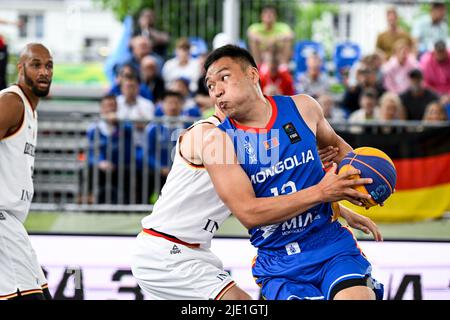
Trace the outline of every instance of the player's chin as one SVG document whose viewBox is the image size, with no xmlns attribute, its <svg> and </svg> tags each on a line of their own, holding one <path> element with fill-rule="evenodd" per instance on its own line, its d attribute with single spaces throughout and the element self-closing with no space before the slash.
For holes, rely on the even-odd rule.
<svg viewBox="0 0 450 320">
<path fill-rule="evenodd" d="M 33 93 L 38 97 L 44 97 L 48 96 L 50 90 L 50 86 L 49 86 L 45 89 L 37 89 L 36 87 L 34 91 L 33 89 Z"/>
</svg>

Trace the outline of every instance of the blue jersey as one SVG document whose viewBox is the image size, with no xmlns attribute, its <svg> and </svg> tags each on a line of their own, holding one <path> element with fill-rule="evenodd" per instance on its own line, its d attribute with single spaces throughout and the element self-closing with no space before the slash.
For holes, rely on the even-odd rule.
<svg viewBox="0 0 450 320">
<path fill-rule="evenodd" d="M 291 97 L 285 96 L 266 97 L 270 101 L 272 108 L 272 116 L 266 128 L 252 128 L 240 126 L 234 121 L 227 117 L 219 128 L 227 133 L 233 141 L 235 149 L 239 162 L 251 181 L 256 197 L 270 197 L 293 193 L 317 184 L 325 174 L 317 149 L 315 135 L 304 121 Z M 272 225 L 253 228 L 249 230 L 251 237 L 251 242 L 255 247 L 268 249 L 287 248 L 289 244 L 301 241 L 310 234 L 318 232 L 331 221 L 332 212 L 330 203 L 322 203 L 310 209 L 306 212 L 301 212 L 295 217 L 286 221 Z"/>
</svg>

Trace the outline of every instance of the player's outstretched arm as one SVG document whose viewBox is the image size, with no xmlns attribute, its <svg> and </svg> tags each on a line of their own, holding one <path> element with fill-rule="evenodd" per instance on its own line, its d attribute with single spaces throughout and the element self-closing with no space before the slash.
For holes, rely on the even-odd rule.
<svg viewBox="0 0 450 320">
<path fill-rule="evenodd" d="M 7 93 L 0 96 L 0 140 L 8 136 L 19 129 L 22 123 L 24 115 L 24 106 L 21 100 L 16 94 L 12 93 Z"/>
<path fill-rule="evenodd" d="M 355 204 L 362 205 L 358 198 L 370 198 L 370 195 L 361 193 L 350 187 L 359 184 L 371 183 L 371 179 L 349 179 L 350 175 L 358 174 L 357 170 L 350 170 L 341 175 L 334 174 L 336 167 L 329 171 L 317 185 L 307 188 L 292 194 L 272 197 L 257 198 L 248 177 L 237 161 L 232 141 L 225 133 L 211 125 L 209 132 L 204 134 L 201 157 L 202 163 L 208 171 L 217 193 L 222 200 L 245 227 L 250 228 L 282 222 L 308 210 L 319 203 L 336 201 L 345 199 Z"/>
</svg>

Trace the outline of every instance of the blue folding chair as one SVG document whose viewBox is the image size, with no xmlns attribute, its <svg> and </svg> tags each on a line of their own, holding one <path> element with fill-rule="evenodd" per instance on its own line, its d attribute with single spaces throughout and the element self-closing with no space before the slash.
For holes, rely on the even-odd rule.
<svg viewBox="0 0 450 320">
<path fill-rule="evenodd" d="M 208 46 L 206 42 L 203 38 L 199 37 L 188 37 L 191 46 L 190 51 L 192 57 L 195 58 L 199 57 L 200 55 L 205 54 L 208 52 Z"/>
<path fill-rule="evenodd" d="M 296 76 L 297 76 L 303 73 L 307 70 L 306 62 L 307 58 L 311 53 L 315 53 L 319 55 L 324 63 L 325 58 L 325 51 L 324 47 L 321 43 L 309 40 L 302 40 L 297 42 L 296 43 L 294 49 L 294 61 L 296 65 L 295 72 Z M 322 68 L 325 72 L 325 65 L 323 62 Z"/>
<path fill-rule="evenodd" d="M 361 57 L 361 49 L 359 45 L 349 41 L 347 41 L 336 45 L 334 53 L 333 60 L 335 66 L 336 76 L 340 82 L 342 81 L 342 77 L 345 70 L 349 70 L 355 62 L 357 62 Z"/>
</svg>

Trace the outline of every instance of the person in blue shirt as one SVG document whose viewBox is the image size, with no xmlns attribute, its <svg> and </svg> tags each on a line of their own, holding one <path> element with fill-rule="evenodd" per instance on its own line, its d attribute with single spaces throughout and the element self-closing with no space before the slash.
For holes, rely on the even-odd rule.
<svg viewBox="0 0 450 320">
<path fill-rule="evenodd" d="M 371 272 L 372 266 L 362 252 L 350 230 L 340 224 L 336 218 L 340 210 L 349 210 L 335 202 L 345 200 L 362 207 L 362 199 L 371 199 L 369 195 L 360 192 L 351 187 L 372 183 L 372 179 L 351 179 L 352 175 L 359 174 L 358 169 L 344 174 L 336 174 L 337 164 L 352 148 L 336 134 L 323 115 L 322 109 L 315 99 L 307 95 L 285 96 L 263 96 L 260 86 L 258 69 L 252 56 L 246 50 L 228 44 L 212 52 L 205 61 L 206 81 L 210 96 L 218 109 L 227 116 L 218 128 L 212 128 L 204 135 L 202 150 L 218 146 L 223 148 L 222 161 L 218 162 L 214 152 L 202 152 L 201 157 L 219 196 L 243 225 L 249 229 L 252 244 L 258 249 L 252 270 L 264 299 L 383 299 L 383 286 L 373 278 Z M 331 167 L 325 172 L 317 150 L 327 146 L 337 147 L 338 152 Z M 381 240 L 381 234 L 372 231 L 377 241 Z"/>
<path fill-rule="evenodd" d="M 182 115 L 182 112 L 184 100 L 182 95 L 178 92 L 166 90 L 160 109 L 161 114 L 160 117 L 165 117 L 163 122 L 152 122 L 148 124 L 145 130 L 145 134 L 147 138 L 147 151 L 145 151 L 147 156 L 147 162 L 149 169 L 149 176 L 148 178 L 150 195 L 154 194 L 158 195 L 160 190 L 165 183 L 168 174 L 172 163 L 172 158 L 171 156 L 179 134 L 186 126 L 184 123 L 180 122 L 177 118 Z"/>
<path fill-rule="evenodd" d="M 121 171 L 125 177 L 129 176 L 128 172 L 130 167 L 133 129 L 131 123 L 124 123 L 120 125 L 117 116 L 117 103 L 115 95 L 106 95 L 101 98 L 100 105 L 100 118 L 89 125 L 87 130 L 88 146 L 87 159 L 89 168 L 88 179 L 88 189 L 89 193 L 87 201 L 91 204 L 97 200 L 98 203 L 106 203 L 108 199 L 112 203 L 117 203 L 119 190 L 118 176 Z M 127 184 L 125 179 L 125 184 L 122 191 L 126 203 L 129 196 L 129 187 L 125 185 Z M 94 180 L 98 181 L 94 188 Z M 97 195 L 93 194 L 96 190 Z M 94 179 L 94 175 L 98 176 Z"/>
<path fill-rule="evenodd" d="M 124 79 L 136 78 L 139 82 L 139 95 L 153 102 L 154 98 L 152 93 L 147 85 L 141 82 L 140 76 L 138 70 L 135 69 L 133 65 L 129 64 L 123 64 L 120 68 L 117 74 L 116 82 L 110 89 L 108 94 L 116 96 L 120 96 L 122 93 L 120 88 L 122 83 Z"/>
</svg>

